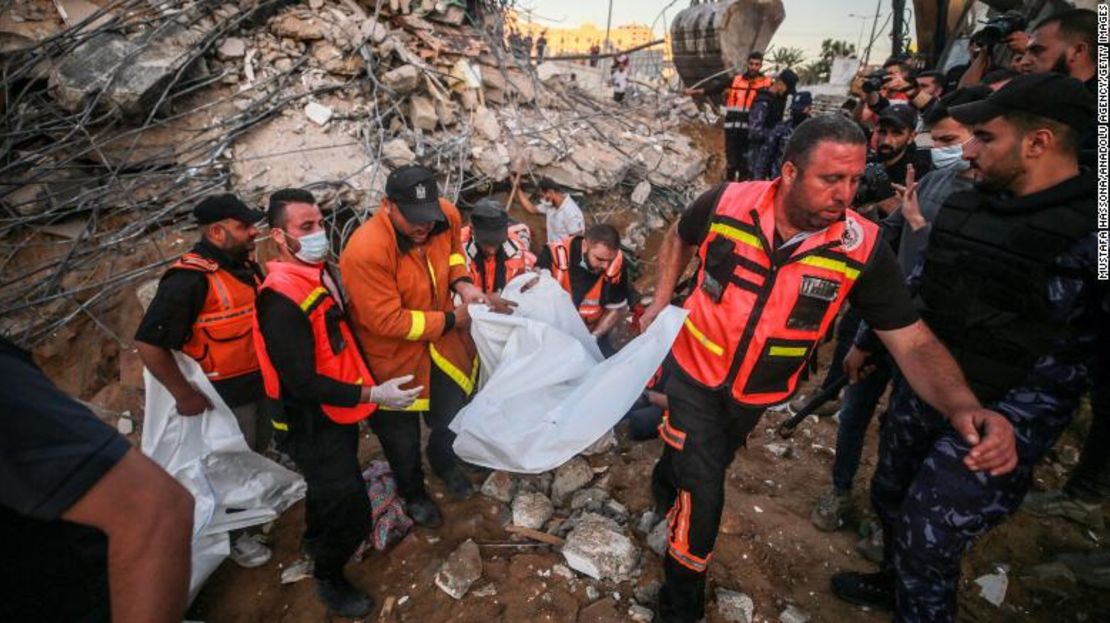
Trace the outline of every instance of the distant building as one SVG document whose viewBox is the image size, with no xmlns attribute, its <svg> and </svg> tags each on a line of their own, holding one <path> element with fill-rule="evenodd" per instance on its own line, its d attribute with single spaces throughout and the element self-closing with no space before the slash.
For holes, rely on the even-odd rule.
<svg viewBox="0 0 1110 623">
<path fill-rule="evenodd" d="M 550 58 L 555 56 L 588 54 L 591 46 L 595 44 L 602 46 L 602 53 L 621 51 L 649 43 L 656 38 L 648 26 L 641 24 L 629 24 L 612 27 L 609 36 L 611 50 L 604 50 L 605 29 L 588 22 L 573 28 L 556 28 L 532 22 L 520 21 L 519 16 L 515 11 L 508 11 L 506 17 L 506 31 L 510 28 L 525 36 L 530 35 L 537 40 L 541 33 L 546 32 L 547 45 L 546 56 Z M 669 34 L 668 41 L 662 46 L 664 58 L 670 59 Z"/>
</svg>

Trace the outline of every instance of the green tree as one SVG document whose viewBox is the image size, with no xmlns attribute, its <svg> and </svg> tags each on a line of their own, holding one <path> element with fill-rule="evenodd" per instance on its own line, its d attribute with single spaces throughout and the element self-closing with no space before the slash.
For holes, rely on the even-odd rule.
<svg viewBox="0 0 1110 623">
<path fill-rule="evenodd" d="M 769 59 L 777 70 L 787 69 L 791 69 L 801 64 L 805 59 L 805 53 L 801 48 L 793 47 L 779 47 L 774 49 Z"/>
<path fill-rule="evenodd" d="M 849 57 L 854 55 L 856 51 L 855 45 L 843 40 L 824 39 L 821 45 L 820 58 L 806 65 L 798 70 L 801 84 L 815 84 L 822 83 L 828 79 L 830 73 L 833 60 L 838 57 Z"/>
</svg>

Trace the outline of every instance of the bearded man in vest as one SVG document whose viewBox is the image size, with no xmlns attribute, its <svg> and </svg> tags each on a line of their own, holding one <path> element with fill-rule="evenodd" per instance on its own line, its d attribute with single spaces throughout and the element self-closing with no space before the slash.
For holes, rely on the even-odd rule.
<svg viewBox="0 0 1110 623">
<path fill-rule="evenodd" d="M 144 366 L 175 397 L 177 414 L 186 417 L 199 416 L 212 408 L 212 400 L 185 379 L 172 351 L 180 351 L 197 361 L 224 403 L 232 410 L 248 447 L 257 452 L 265 452 L 271 440 L 270 425 L 266 416 L 262 381 L 252 338 L 256 291 L 263 274 L 251 257 L 258 232 L 256 225 L 265 217 L 261 211 L 250 209 L 233 194 L 222 194 L 205 198 L 194 207 L 193 214 L 201 230 L 201 239 L 164 274 L 136 332 L 135 344 Z M 250 568 L 265 564 L 272 553 L 259 539 L 238 531 L 233 538 L 231 559 L 241 566 Z"/>
<path fill-rule="evenodd" d="M 973 447 L 965 460 L 968 468 L 1002 473 L 1014 467 L 1013 429 L 1003 416 L 981 408 L 952 357 L 917 316 L 892 250 L 880 240 L 878 226 L 849 209 L 866 165 L 866 139 L 856 124 L 839 115 L 816 117 L 798 125 L 785 150 L 781 178 L 771 181 L 724 184 L 700 196 L 670 229 L 661 248 L 658 281 L 653 300 L 640 322 L 646 327 L 670 301 L 677 281 L 696 251 L 700 260 L 695 289 L 683 306 L 690 312 L 667 360 L 673 374 L 666 387 L 669 411 L 660 428 L 665 450 L 653 473 L 652 487 L 658 511 L 667 509 L 668 543 L 660 605 L 663 621 L 696 621 L 704 615 L 705 580 L 723 508 L 725 472 L 766 407 L 784 402 L 795 391 L 801 371 L 845 302 L 850 302 L 876 331 L 913 386 Z"/>
<path fill-rule="evenodd" d="M 528 250 L 528 244 L 519 236 L 520 228 L 528 229 L 524 224 L 511 224 L 508 215 L 498 202 L 487 198 L 477 202 L 470 214 L 470 225 L 463 237 L 463 247 L 467 257 L 471 280 L 485 293 L 499 293 L 507 283 L 520 274 L 533 268 L 537 258 Z"/>
<path fill-rule="evenodd" d="M 510 306 L 496 294 L 485 294 L 471 280 L 461 242 L 461 217 L 455 205 L 440 196 L 433 171 L 425 167 L 411 165 L 396 168 L 387 179 L 386 194 L 377 212 L 354 232 L 339 259 L 343 282 L 351 297 L 352 327 L 365 348 L 370 367 L 381 376 L 414 375 L 417 384 L 424 388 L 418 399 L 406 409 L 381 409 L 370 424 L 380 441 L 409 515 L 419 526 L 436 527 L 442 524 L 441 511 L 426 491 L 420 451 L 420 416 L 430 430 L 425 452 L 432 469 L 455 499 L 465 499 L 474 489 L 453 451 L 454 434 L 447 426 L 473 393 L 477 377 L 477 351 L 469 333 L 469 303 L 486 303 L 495 311 L 510 311 Z M 462 301 L 458 306 L 453 303 L 454 294 Z"/>
<path fill-rule="evenodd" d="M 1056 74 L 1021 74 L 984 100 L 951 107 L 952 118 L 972 128 L 973 138 L 962 151 L 976 175 L 977 189 L 949 194 L 935 217 L 921 263 L 909 277 L 921 315 L 958 361 L 978 399 L 1006 417 L 1016 436 L 1016 456 L 1006 467 L 978 475 L 961 468 L 960 460 L 973 444 L 944 425 L 943 417 L 930 407 L 913 379 L 896 378 L 894 392 L 880 436 L 878 463 L 871 487 L 872 503 L 883 525 L 884 562 L 877 574 L 843 573 L 833 576 L 832 589 L 838 597 L 859 604 L 895 610 L 895 621 L 952 621 L 956 619 L 961 557 L 973 542 L 1017 510 L 1032 483 L 1033 469 L 1071 422 L 1098 367 L 1098 357 L 1110 351 L 1105 329 L 1110 323 L 1110 290 L 1099 276 L 1095 173 L 1078 165 L 1080 138 L 1095 117 L 1095 97 L 1077 80 Z M 866 332 L 857 336 L 856 348 L 873 352 L 877 345 Z"/>
<path fill-rule="evenodd" d="M 750 178 L 750 174 L 747 159 L 749 148 L 749 114 L 758 92 L 771 86 L 772 82 L 771 78 L 761 73 L 764 57 L 762 52 L 754 51 L 749 54 L 746 71 L 729 79 L 716 81 L 706 87 L 685 89 L 684 94 L 692 96 L 725 94 L 725 111 L 724 128 L 727 164 L 726 181 L 742 181 Z"/>
<path fill-rule="evenodd" d="M 258 294 L 255 342 L 278 444 L 295 462 L 306 480 L 304 549 L 313 560 L 317 594 L 330 611 L 348 619 L 367 616 L 375 602 L 346 579 L 342 568 L 370 531 L 372 510 L 358 458 L 360 422 L 370 417 L 379 404 L 387 408 L 406 408 L 420 394 L 422 387 L 401 388 L 414 377 L 406 376 L 376 384 L 346 315 L 350 306 L 328 261 L 330 245 L 321 210 L 310 192 L 299 189 L 282 189 L 271 195 L 267 218 L 279 255 L 278 261 L 267 263 L 267 276 Z"/>
<path fill-rule="evenodd" d="M 609 357 L 617 351 L 608 340 L 609 334 L 619 321 L 628 304 L 628 272 L 620 246 L 620 235 L 612 225 L 598 224 L 588 229 L 584 235 L 574 236 L 549 244 L 541 254 L 536 266 L 548 270 L 570 296 L 584 323 L 596 339 L 603 355 Z"/>
</svg>

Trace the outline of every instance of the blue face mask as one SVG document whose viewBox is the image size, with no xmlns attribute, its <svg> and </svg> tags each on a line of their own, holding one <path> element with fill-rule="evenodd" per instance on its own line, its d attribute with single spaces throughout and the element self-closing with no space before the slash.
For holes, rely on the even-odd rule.
<svg viewBox="0 0 1110 623">
<path fill-rule="evenodd" d="M 293 255 L 304 262 L 310 264 L 317 264 L 325 261 L 329 252 L 330 244 L 325 230 L 321 230 L 316 232 L 297 238 L 301 248 Z"/>
<path fill-rule="evenodd" d="M 967 171 L 970 167 L 970 161 L 963 159 L 963 144 L 959 144 L 946 147 L 934 148 L 930 149 L 930 156 L 935 170 L 942 170 L 953 169 L 958 172 Z"/>
</svg>

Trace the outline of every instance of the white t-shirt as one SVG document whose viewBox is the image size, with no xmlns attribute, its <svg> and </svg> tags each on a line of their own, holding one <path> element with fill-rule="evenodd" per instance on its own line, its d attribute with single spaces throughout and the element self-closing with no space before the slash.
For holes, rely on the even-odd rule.
<svg viewBox="0 0 1110 623">
<path fill-rule="evenodd" d="M 554 242 L 575 234 L 584 232 L 585 228 L 583 215 L 579 207 L 569 194 L 564 194 L 564 199 L 558 207 L 554 207 L 550 203 L 544 202 L 537 204 L 537 208 L 546 216 L 547 239 L 548 243 Z"/>
<path fill-rule="evenodd" d="M 614 92 L 619 93 L 625 92 L 628 86 L 630 70 L 626 69 L 619 69 L 612 72 L 611 77 Z"/>
</svg>

